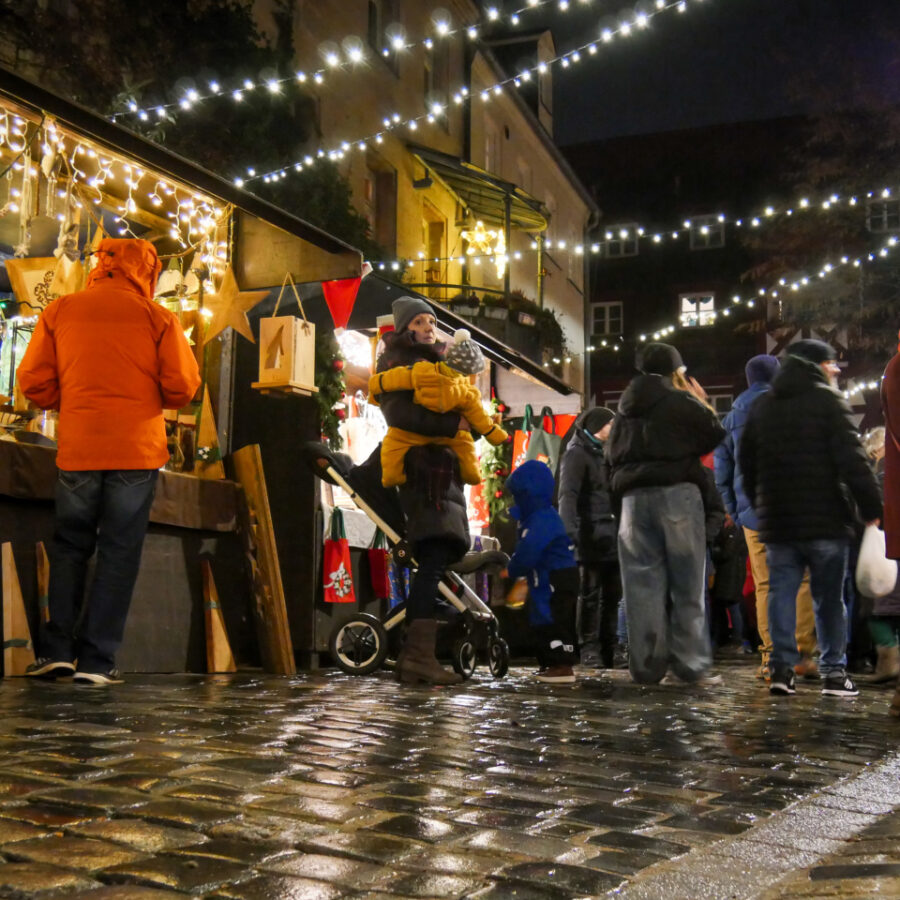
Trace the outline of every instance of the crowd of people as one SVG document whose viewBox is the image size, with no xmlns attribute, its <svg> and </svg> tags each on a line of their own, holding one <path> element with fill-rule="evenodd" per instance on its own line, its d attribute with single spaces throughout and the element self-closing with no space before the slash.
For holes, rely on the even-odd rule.
<svg viewBox="0 0 900 900">
<path fill-rule="evenodd" d="M 887 684 L 900 676 L 900 586 L 872 598 L 854 589 L 854 559 L 863 527 L 884 524 L 887 558 L 900 559 L 900 417 L 900 354 L 888 365 L 883 384 L 885 424 L 860 439 L 849 407 L 835 387 L 837 353 L 820 340 L 791 343 L 783 361 L 763 354 L 746 362 L 747 387 L 722 423 L 674 346 L 656 342 L 644 345 L 636 361 L 639 372 L 622 394 L 616 411 L 592 406 L 575 419 L 556 472 L 541 460 L 526 461 L 506 480 L 518 537 L 504 575 L 529 581 L 528 614 L 541 683 L 573 683 L 575 663 L 609 669 L 625 660 L 634 681 L 652 685 L 668 678 L 691 684 L 717 681 L 711 670 L 715 645 L 730 641 L 761 657 L 758 672 L 774 695 L 794 695 L 798 679 L 820 679 L 824 696 L 854 697 L 859 691 L 850 673 L 872 664 L 871 682 Z M 167 455 L 161 408 L 188 402 L 200 381 L 195 361 L 173 317 L 151 301 L 159 263 L 152 245 L 139 240 L 105 240 L 86 290 L 59 300 L 41 319 L 18 373 L 22 389 L 37 405 L 61 410 L 56 530 L 51 551 L 50 616 L 40 635 L 41 654 L 27 674 L 44 678 L 66 676 L 106 685 L 121 680 L 114 662 L 135 580 L 157 470 Z M 455 684 L 462 678 L 441 665 L 436 656 L 438 584 L 471 546 L 463 484 L 478 482 L 473 436 L 502 443 L 507 432 L 483 412 L 480 395 L 467 377 L 485 366 L 479 347 L 463 331 L 449 347 L 439 340 L 433 308 L 420 297 L 402 297 L 393 302 L 394 330 L 387 334 L 370 383 L 370 398 L 383 412 L 389 430 L 381 447 L 352 475 L 383 490 L 387 518 L 404 530 L 417 563 L 406 604 L 407 634 L 396 663 L 397 678 L 406 683 Z M 89 558 L 97 550 L 97 566 L 83 621 L 75 627 Z M 314 464 L 320 474 L 335 460 L 327 451 Z M 900 717 L 900 686 L 890 711 Z M 114 380 L 122 387 L 111 397 L 106 389 Z M 93 439 L 112 428 L 107 442 Z"/>
<path fill-rule="evenodd" d="M 578 633 L 584 662 L 610 667 L 616 638 L 614 612 L 619 602 L 618 570 L 627 625 L 628 665 L 634 681 L 655 684 L 667 677 L 690 683 L 718 680 L 711 672 L 713 641 L 732 641 L 747 652 L 761 654 L 758 674 L 774 696 L 796 694 L 798 678 L 820 681 L 824 696 L 853 697 L 859 693 L 850 669 L 879 685 L 897 680 L 900 668 L 897 634 L 900 621 L 900 584 L 885 596 L 867 597 L 856 589 L 853 576 L 857 550 L 864 526 L 881 524 L 886 434 L 890 437 L 889 378 L 885 379 L 886 428 L 877 428 L 860 438 L 847 403 L 836 389 L 837 353 L 825 342 L 801 339 L 790 346 L 782 362 L 770 355 L 754 356 L 745 366 L 748 389 L 738 396 L 721 424 L 698 384 L 687 376 L 678 350 L 667 344 L 648 344 L 638 360 L 639 374 L 622 395 L 616 415 L 603 408 L 588 409 L 579 419 L 560 466 L 560 509 L 578 553 L 582 572 Z M 900 557 L 900 538 L 887 520 L 887 557 Z M 889 709 L 900 717 L 900 687 Z M 595 644 L 601 649 L 599 661 L 590 654 Z M 900 445 L 887 444 L 900 460 Z"/>
</svg>

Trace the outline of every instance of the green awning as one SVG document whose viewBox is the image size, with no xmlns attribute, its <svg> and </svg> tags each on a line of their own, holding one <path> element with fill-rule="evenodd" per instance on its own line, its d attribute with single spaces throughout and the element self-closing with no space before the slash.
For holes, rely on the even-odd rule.
<svg viewBox="0 0 900 900">
<path fill-rule="evenodd" d="M 472 164 L 450 155 L 417 145 L 409 145 L 412 153 L 436 180 L 440 181 L 450 193 L 479 219 L 496 226 L 504 227 L 507 202 L 509 197 L 510 224 L 514 228 L 528 232 L 544 231 L 548 226 L 548 212 L 541 201 L 516 186 Z"/>
</svg>

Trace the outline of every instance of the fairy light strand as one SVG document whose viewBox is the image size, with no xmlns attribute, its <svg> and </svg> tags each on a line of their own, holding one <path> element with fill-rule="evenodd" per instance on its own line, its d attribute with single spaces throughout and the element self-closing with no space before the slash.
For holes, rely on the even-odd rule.
<svg viewBox="0 0 900 900">
<path fill-rule="evenodd" d="M 396 111 L 382 118 L 382 129 L 362 137 L 341 141 L 331 148 L 320 147 L 305 154 L 302 158 L 278 168 L 263 172 L 257 170 L 256 166 L 247 166 L 245 175 L 233 178 L 237 187 L 243 187 L 259 179 L 269 184 L 283 179 L 293 172 L 299 172 L 314 165 L 319 159 L 328 159 L 335 162 L 342 160 L 354 149 L 367 150 L 373 142 L 376 146 L 384 142 L 385 137 L 403 128 L 415 132 L 422 123 L 432 124 L 447 113 L 452 105 L 459 105 L 468 100 L 475 100 L 475 94 L 462 85 L 451 93 L 451 102 L 444 105 L 435 102 L 427 112 L 406 119 Z M 618 38 L 623 38 L 649 26 L 651 19 L 669 11 L 686 11 L 689 0 L 644 0 L 654 6 L 646 12 L 628 12 L 634 18 L 623 18 L 617 27 L 606 27 L 601 32 L 601 37 L 486 86 L 477 93 L 483 103 L 489 103 L 495 97 L 503 95 L 505 88 L 518 88 L 557 65 L 566 68 L 598 53 L 600 45 Z M 692 0 L 697 4 L 705 0 Z"/>
</svg>

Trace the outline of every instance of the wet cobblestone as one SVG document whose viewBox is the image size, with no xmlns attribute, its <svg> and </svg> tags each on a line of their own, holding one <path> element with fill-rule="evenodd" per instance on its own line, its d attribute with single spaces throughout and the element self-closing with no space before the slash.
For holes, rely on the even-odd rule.
<svg viewBox="0 0 900 900">
<path fill-rule="evenodd" d="M 0 710 L 6 727 L 0 738 L 0 897 L 75 898 L 118 900 L 184 896 L 225 900 L 432 898 L 500 898 L 663 897 L 839 896 L 843 881 L 900 886 L 899 826 L 879 832 L 873 822 L 898 822 L 898 769 L 891 764 L 900 736 L 900 724 L 886 715 L 889 692 L 869 689 L 853 702 L 823 699 L 814 685 L 802 683 L 795 698 L 772 698 L 749 664 L 727 663 L 723 686 L 633 686 L 625 672 L 591 673 L 574 686 L 541 687 L 521 668 L 498 682 L 480 674 L 461 687 L 400 689 L 386 672 L 360 680 L 337 673 L 282 679 L 243 673 L 232 677 L 134 677 L 112 690 L 8 680 L 0 686 Z M 849 857 L 834 854 L 859 843 L 871 849 Z"/>
</svg>

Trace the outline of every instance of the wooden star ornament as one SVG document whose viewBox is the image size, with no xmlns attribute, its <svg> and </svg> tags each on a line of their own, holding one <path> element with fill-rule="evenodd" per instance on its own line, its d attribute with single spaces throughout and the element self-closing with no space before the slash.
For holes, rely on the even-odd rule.
<svg viewBox="0 0 900 900">
<path fill-rule="evenodd" d="M 204 297 L 204 306 L 213 313 L 205 335 L 205 341 L 210 341 L 228 327 L 231 327 L 250 341 L 255 342 L 246 313 L 269 295 L 269 291 L 240 291 L 231 266 L 226 271 L 219 289 L 215 294 Z"/>
</svg>

